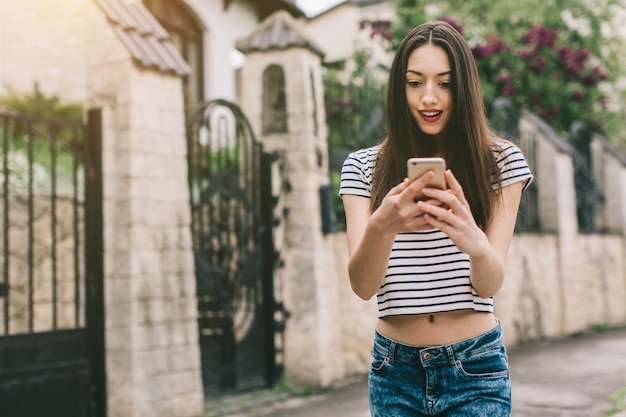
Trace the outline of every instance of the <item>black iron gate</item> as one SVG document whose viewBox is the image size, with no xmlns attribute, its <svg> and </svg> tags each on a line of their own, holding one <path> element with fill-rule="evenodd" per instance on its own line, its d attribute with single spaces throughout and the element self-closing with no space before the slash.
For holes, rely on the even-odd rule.
<svg viewBox="0 0 626 417">
<path fill-rule="evenodd" d="M 189 125 L 188 134 L 189 182 L 192 213 L 192 229 L 197 285 L 202 371 L 205 393 L 208 397 L 246 389 L 271 386 L 280 372 L 276 364 L 275 326 L 274 321 L 275 306 L 273 278 L 275 260 L 272 225 L 271 156 L 263 152 L 262 146 L 255 139 L 250 125 L 238 106 L 223 100 L 213 100 L 202 104 L 195 113 Z"/>
<path fill-rule="evenodd" d="M 106 396 L 105 392 L 102 239 L 101 123 L 99 110 L 89 111 L 88 124 L 35 119 L 10 113 L 0 113 L 0 193 L 2 206 L 0 248 L 2 255 L 0 267 L 0 417 L 102 417 L 106 415 Z"/>
</svg>

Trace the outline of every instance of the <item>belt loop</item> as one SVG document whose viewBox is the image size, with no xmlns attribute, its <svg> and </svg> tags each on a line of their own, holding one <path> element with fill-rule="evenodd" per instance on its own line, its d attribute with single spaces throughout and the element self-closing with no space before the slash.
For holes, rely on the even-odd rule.
<svg viewBox="0 0 626 417">
<path fill-rule="evenodd" d="M 397 344 L 398 343 L 394 340 L 391 340 L 391 342 L 389 346 L 388 357 L 389 362 L 391 365 L 394 361 L 395 355 L 395 351 Z"/>
<path fill-rule="evenodd" d="M 452 346 L 453 345 L 446 345 L 445 347 L 446 349 L 448 358 L 450 365 L 455 365 L 455 361 L 456 361 L 454 350 Z"/>
</svg>

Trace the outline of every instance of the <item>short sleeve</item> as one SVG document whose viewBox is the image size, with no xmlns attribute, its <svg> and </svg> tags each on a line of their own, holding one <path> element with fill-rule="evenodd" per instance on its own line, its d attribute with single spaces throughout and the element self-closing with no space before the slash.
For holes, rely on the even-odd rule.
<svg viewBox="0 0 626 417">
<path fill-rule="evenodd" d="M 349 154 L 342 166 L 339 195 L 354 195 L 371 198 L 371 183 L 372 173 L 378 148 L 379 146 L 360 150 Z"/>
<path fill-rule="evenodd" d="M 498 149 L 494 150 L 497 162 L 501 175 L 501 186 L 505 187 L 521 181 L 524 183 L 523 190 L 526 190 L 532 182 L 534 177 L 521 150 L 514 143 L 504 142 L 497 142 Z"/>
</svg>

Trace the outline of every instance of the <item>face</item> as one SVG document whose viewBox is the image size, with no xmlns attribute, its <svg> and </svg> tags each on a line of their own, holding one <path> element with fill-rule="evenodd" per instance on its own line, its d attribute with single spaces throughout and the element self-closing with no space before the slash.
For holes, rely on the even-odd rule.
<svg viewBox="0 0 626 417">
<path fill-rule="evenodd" d="M 450 119 L 451 101 L 451 69 L 447 55 L 443 48 L 430 44 L 425 44 L 413 50 L 408 59 L 405 86 L 407 102 L 411 112 L 419 127 L 426 135 L 437 135 L 442 132 Z"/>
</svg>

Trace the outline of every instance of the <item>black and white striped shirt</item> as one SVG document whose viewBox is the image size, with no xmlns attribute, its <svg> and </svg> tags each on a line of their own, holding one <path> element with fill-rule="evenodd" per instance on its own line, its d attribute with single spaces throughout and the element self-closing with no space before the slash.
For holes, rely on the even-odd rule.
<svg viewBox="0 0 626 417">
<path fill-rule="evenodd" d="M 459 251 L 450 238 L 438 229 L 398 234 L 394 241 L 384 282 L 377 294 L 379 317 L 398 315 L 423 314 L 468 309 L 476 311 L 493 312 L 493 297 L 485 299 L 479 297 L 472 287 L 470 281 L 470 263 L 468 255 Z M 380 147 L 375 146 L 351 153 L 344 162 L 341 175 L 340 195 L 348 194 L 371 198 L 371 179 L 377 153 Z M 501 173 L 502 188 L 520 181 L 524 181 L 524 190 L 531 183 L 533 176 L 521 151 L 512 143 L 501 141 L 496 144 L 501 148 L 493 151 Z"/>
</svg>

